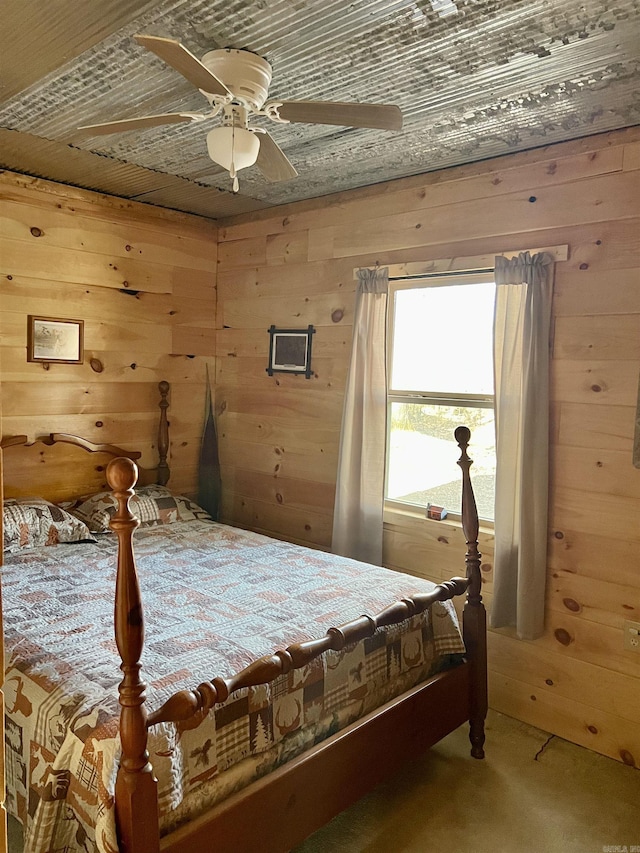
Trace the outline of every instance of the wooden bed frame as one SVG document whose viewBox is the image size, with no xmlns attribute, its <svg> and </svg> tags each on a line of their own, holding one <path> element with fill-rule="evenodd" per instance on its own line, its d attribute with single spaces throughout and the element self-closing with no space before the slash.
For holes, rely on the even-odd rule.
<svg viewBox="0 0 640 853">
<path fill-rule="evenodd" d="M 471 756 L 484 758 L 484 722 L 487 710 L 486 617 L 481 595 L 480 554 L 478 550 L 478 517 L 469 471 L 472 462 L 467 453 L 470 431 L 460 426 L 454 433 L 460 448 L 463 489 L 462 524 L 467 545 L 466 576 L 441 583 L 429 594 L 421 593 L 393 604 L 374 617 L 364 616 L 340 627 L 331 627 L 323 638 L 293 645 L 258 660 L 231 678 L 214 677 L 189 690 L 179 691 L 154 712 L 146 711 L 145 685 L 140 676 L 144 637 L 143 610 L 131 538 L 138 524 L 128 507 L 139 474 L 134 460 L 141 456 L 110 445 L 97 445 L 75 436 L 54 433 L 40 440 L 47 444 L 66 442 L 87 450 L 116 456 L 107 467 L 107 479 L 119 506 L 111 524 L 119 540 L 115 609 L 115 632 L 123 676 L 119 689 L 122 756 L 116 779 L 115 806 L 121 853 L 224 853 L 282 853 L 294 846 L 391 775 L 402 765 L 467 721 L 470 725 Z M 156 783 L 147 750 L 147 731 L 154 724 L 166 721 L 179 722 L 204 713 L 239 688 L 266 683 L 293 668 L 300 668 L 329 649 L 337 650 L 370 636 L 378 627 L 396 624 L 436 603 L 466 593 L 462 628 L 466 651 L 464 662 L 421 683 L 221 802 L 203 815 L 160 840 Z M 161 381 L 158 483 L 167 484 L 169 437 L 167 415 L 169 384 Z M 25 435 L 3 439 L 2 448 L 28 443 Z"/>
</svg>

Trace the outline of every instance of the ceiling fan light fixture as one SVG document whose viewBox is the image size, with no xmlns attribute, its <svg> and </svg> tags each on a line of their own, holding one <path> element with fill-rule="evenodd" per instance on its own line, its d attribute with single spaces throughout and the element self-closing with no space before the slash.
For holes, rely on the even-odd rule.
<svg viewBox="0 0 640 853">
<path fill-rule="evenodd" d="M 260 146 L 260 141 L 256 133 L 243 128 L 232 126 L 216 127 L 207 134 L 207 148 L 210 158 L 228 171 L 232 179 L 236 179 L 236 173 L 240 170 L 254 165 L 258 157 Z"/>
<path fill-rule="evenodd" d="M 259 137 L 253 132 L 239 127 L 224 126 L 212 129 L 207 135 L 207 147 L 210 158 L 230 172 L 234 165 L 236 171 L 254 165 L 258 156 L 260 145 Z"/>
</svg>

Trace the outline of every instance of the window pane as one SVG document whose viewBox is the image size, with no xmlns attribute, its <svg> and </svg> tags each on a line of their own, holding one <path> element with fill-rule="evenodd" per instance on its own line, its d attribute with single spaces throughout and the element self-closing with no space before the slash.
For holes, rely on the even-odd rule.
<svg viewBox="0 0 640 853">
<path fill-rule="evenodd" d="M 453 434 L 458 425 L 467 425 L 471 431 L 469 454 L 474 461 L 471 472 L 478 511 L 481 518 L 494 520 L 495 462 L 495 429 L 493 408 L 459 407 L 405 403 L 391 403 L 387 498 L 424 507 L 429 503 L 443 506 L 450 512 L 461 513 L 461 471 L 457 463 L 460 453 Z"/>
<path fill-rule="evenodd" d="M 495 283 L 422 287 L 396 291 L 391 378 L 391 389 L 408 391 L 451 392 L 467 394 L 494 394 L 492 340 Z"/>
</svg>

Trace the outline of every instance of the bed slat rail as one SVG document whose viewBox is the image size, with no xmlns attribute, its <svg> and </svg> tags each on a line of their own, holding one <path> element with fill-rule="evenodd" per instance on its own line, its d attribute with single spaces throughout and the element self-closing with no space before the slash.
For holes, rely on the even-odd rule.
<svg viewBox="0 0 640 853">
<path fill-rule="evenodd" d="M 436 586 L 432 592 L 417 594 L 394 603 L 373 617 L 366 615 L 338 627 L 331 627 L 322 638 L 293 644 L 271 655 L 263 656 L 230 678 L 217 677 L 208 682 L 204 682 L 192 690 L 182 690 L 173 695 L 156 711 L 150 714 L 147 721 L 149 727 L 158 723 L 184 721 L 196 716 L 204 717 L 216 703 L 224 702 L 232 692 L 243 688 L 265 684 L 294 669 L 302 668 L 329 650 L 339 651 L 346 647 L 372 636 L 379 627 L 396 624 L 422 612 L 438 601 L 446 601 L 465 592 L 469 584 L 466 578 L 454 578 Z"/>
</svg>

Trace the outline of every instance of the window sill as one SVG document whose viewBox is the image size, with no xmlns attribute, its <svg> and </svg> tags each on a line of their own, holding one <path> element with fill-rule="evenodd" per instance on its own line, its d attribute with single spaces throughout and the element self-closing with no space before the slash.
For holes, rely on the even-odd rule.
<svg viewBox="0 0 640 853">
<path fill-rule="evenodd" d="M 427 518 L 424 511 L 417 508 L 392 506 L 385 504 L 383 517 L 385 530 L 395 530 L 410 529 L 415 532 L 420 529 L 426 534 L 432 536 L 439 531 L 441 535 L 446 532 L 453 533 L 462 532 L 462 523 L 459 517 L 448 517 L 442 520 L 436 520 Z M 479 527 L 479 540 L 493 542 L 494 536 L 494 528 L 493 523 L 486 521 L 481 521 Z"/>
</svg>

